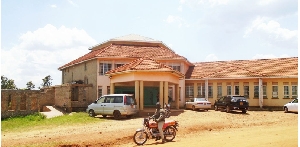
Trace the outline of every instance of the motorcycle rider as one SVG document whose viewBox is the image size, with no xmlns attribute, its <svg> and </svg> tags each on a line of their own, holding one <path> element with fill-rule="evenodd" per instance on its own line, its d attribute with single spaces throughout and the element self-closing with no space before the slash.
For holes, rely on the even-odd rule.
<svg viewBox="0 0 300 147">
<path fill-rule="evenodd" d="M 156 104 L 156 110 L 153 116 L 152 116 L 155 120 L 157 123 L 160 135 L 162 139 L 162 143 L 165 143 L 165 141 L 163 133 L 163 126 L 165 122 L 165 113 L 164 109 L 162 109 L 160 104 L 158 101 Z"/>
</svg>

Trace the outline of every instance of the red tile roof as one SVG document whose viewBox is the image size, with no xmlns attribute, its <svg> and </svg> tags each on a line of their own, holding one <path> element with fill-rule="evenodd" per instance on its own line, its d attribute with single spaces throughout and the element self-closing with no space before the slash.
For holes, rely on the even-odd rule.
<svg viewBox="0 0 300 147">
<path fill-rule="evenodd" d="M 61 70 L 67 67 L 93 59 L 98 58 L 142 58 L 140 57 L 152 58 L 158 60 L 169 60 L 167 59 L 174 60 L 178 59 L 181 60 L 186 61 L 188 62 L 186 58 L 177 54 L 173 51 L 167 48 L 166 48 L 159 46 L 151 46 L 133 45 L 115 44 L 111 44 L 108 46 L 104 47 L 100 49 L 94 50 L 77 59 L 70 62 L 58 68 Z"/>
<path fill-rule="evenodd" d="M 294 57 L 290 58 L 284 58 L 268 59 L 246 60 L 221 61 L 209 62 L 204 62 L 194 63 L 195 67 L 190 67 L 186 74 L 186 79 L 191 79 L 214 78 L 239 78 L 244 77 L 242 78 L 249 77 L 298 77 L 298 57 Z"/>
<path fill-rule="evenodd" d="M 170 67 L 153 59 L 149 58 L 145 57 L 147 58 L 140 58 L 133 61 L 129 63 L 112 70 L 111 70 L 107 72 L 106 71 L 106 75 L 114 74 L 123 72 L 134 71 L 165 71 L 175 73 L 180 77 L 182 77 L 185 75 L 178 71 L 174 70 Z"/>
</svg>

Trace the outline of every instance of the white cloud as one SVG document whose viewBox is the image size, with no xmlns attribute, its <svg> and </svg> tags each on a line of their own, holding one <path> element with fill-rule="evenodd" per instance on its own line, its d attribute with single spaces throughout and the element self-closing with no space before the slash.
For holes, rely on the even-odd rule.
<svg viewBox="0 0 300 147">
<path fill-rule="evenodd" d="M 10 49 L 1 49 L 1 74 L 9 78 L 14 80 L 18 88 L 25 88 L 28 81 L 32 81 L 38 88 L 42 82 L 42 79 L 48 75 L 52 77 L 53 81 L 53 85 L 61 84 L 61 73 L 57 68 L 85 54 L 89 51 L 88 48 L 98 43 L 83 30 L 80 30 L 76 28 L 67 28 L 63 26 L 57 28 L 49 24 L 44 27 L 36 30 L 32 32 L 30 30 L 26 33 L 21 35 L 20 40 L 21 42 Z"/>
<path fill-rule="evenodd" d="M 70 4 L 77 7 L 78 5 L 71 0 L 67 0 Z"/>
<path fill-rule="evenodd" d="M 254 59 L 265 59 L 280 58 L 285 58 L 290 57 L 290 56 L 286 54 L 281 54 L 283 55 L 278 56 L 271 54 L 256 54 L 256 55 L 251 58 Z"/>
<path fill-rule="evenodd" d="M 218 61 L 219 60 L 217 56 L 214 54 L 210 54 L 206 56 L 205 61 Z"/>
<path fill-rule="evenodd" d="M 49 6 L 51 7 L 54 8 L 57 8 L 57 6 L 53 4 L 54 5 Z"/>
<path fill-rule="evenodd" d="M 178 27 L 183 27 L 181 26 L 189 27 L 190 25 L 182 18 L 178 16 L 169 15 L 165 21 L 166 22 L 171 24 L 172 23 L 177 23 L 178 25 Z"/>
<path fill-rule="evenodd" d="M 257 1 L 257 4 L 262 6 L 267 5 L 268 5 L 274 2 L 276 0 L 261 0 Z"/>
<path fill-rule="evenodd" d="M 182 12 L 182 6 L 179 6 L 178 9 L 178 11 Z"/>
<path fill-rule="evenodd" d="M 246 38 L 252 35 L 255 37 L 258 37 L 262 39 L 267 40 L 270 44 L 284 46 L 288 46 L 294 48 L 297 46 L 298 34 L 298 30 L 290 30 L 286 28 L 281 27 L 280 23 L 274 20 L 270 20 L 267 18 L 263 17 L 259 17 L 255 19 L 250 26 L 248 26 L 245 32 L 243 37 Z"/>
<path fill-rule="evenodd" d="M 47 24 L 44 28 L 40 28 L 34 31 L 33 32 L 29 31 L 26 33 L 21 35 L 20 40 L 22 41 L 20 45 L 19 46 L 26 49 L 29 48 L 33 49 L 34 50 L 41 50 L 45 49 L 47 50 L 51 47 L 52 50 L 61 50 L 62 47 L 67 47 L 74 46 L 74 44 L 79 45 L 84 45 L 91 44 L 95 43 L 95 39 L 94 41 L 84 30 L 80 30 L 76 28 L 69 29 L 64 26 L 62 26 L 59 28 L 57 28 L 50 24 Z M 37 47 L 44 46 L 42 47 L 47 46 L 47 48 L 30 48 L 33 47 L 33 46 Z"/>
</svg>

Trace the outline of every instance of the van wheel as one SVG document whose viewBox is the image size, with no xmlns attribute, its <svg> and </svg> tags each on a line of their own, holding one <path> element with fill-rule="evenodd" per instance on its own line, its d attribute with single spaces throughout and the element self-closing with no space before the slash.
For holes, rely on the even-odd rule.
<svg viewBox="0 0 300 147">
<path fill-rule="evenodd" d="M 120 111 L 114 111 L 113 115 L 115 120 L 116 118 L 117 120 L 121 118 L 121 114 Z"/>
<path fill-rule="evenodd" d="M 287 113 L 288 113 L 288 108 L 286 107 L 284 107 L 284 112 Z"/>
<path fill-rule="evenodd" d="M 89 113 L 90 118 L 91 117 L 95 117 L 95 113 L 94 110 L 90 110 Z"/>
</svg>

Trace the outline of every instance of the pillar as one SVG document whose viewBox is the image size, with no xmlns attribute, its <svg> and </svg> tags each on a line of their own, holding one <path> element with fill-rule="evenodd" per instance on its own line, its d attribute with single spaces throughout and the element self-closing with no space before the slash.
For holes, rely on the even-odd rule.
<svg viewBox="0 0 300 147">
<path fill-rule="evenodd" d="M 165 103 L 168 103 L 168 88 L 169 90 L 168 82 L 166 81 L 164 81 L 164 100 L 162 104 L 164 106 Z"/>
<path fill-rule="evenodd" d="M 140 102 L 139 97 L 140 99 L 139 88 L 139 81 L 135 81 L 135 98 L 137 105 L 138 110 L 140 110 Z"/>
<path fill-rule="evenodd" d="M 175 105 L 176 109 L 179 109 L 179 97 L 180 99 L 179 92 L 179 85 L 177 84 L 175 84 Z"/>
<path fill-rule="evenodd" d="M 163 81 L 160 81 L 159 94 L 159 102 L 162 106 L 163 104 L 163 92 L 164 94 L 163 87 L 164 85 Z"/>
<path fill-rule="evenodd" d="M 144 108 L 144 90 L 143 81 L 138 82 L 140 83 L 139 89 L 140 93 L 140 110 L 143 110 Z"/>
<path fill-rule="evenodd" d="M 259 78 L 259 105 L 261 109 L 263 106 L 263 85 L 262 80 L 263 79 Z"/>
<path fill-rule="evenodd" d="M 205 82 L 205 97 L 208 101 L 208 79 L 206 79 Z"/>
<path fill-rule="evenodd" d="M 110 83 L 110 94 L 114 94 L 115 89 L 114 85 L 116 85 L 114 83 Z"/>
<path fill-rule="evenodd" d="M 194 86 L 194 92 L 193 96 L 194 98 L 198 97 L 198 90 L 197 83 L 195 81 L 193 88 Z"/>
</svg>

